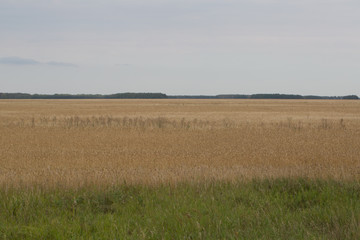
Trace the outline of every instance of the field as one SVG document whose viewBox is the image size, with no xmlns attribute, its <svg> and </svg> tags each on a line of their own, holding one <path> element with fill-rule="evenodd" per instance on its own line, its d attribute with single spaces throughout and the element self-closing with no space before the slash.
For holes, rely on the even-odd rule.
<svg viewBox="0 0 360 240">
<path fill-rule="evenodd" d="M 1 173 L 0 182 L 3 186 L 43 184 L 47 187 L 55 186 L 76 187 L 87 185 L 104 185 L 123 183 L 141 183 L 150 184 L 189 181 L 199 181 L 207 179 L 230 180 L 276 177 L 298 177 L 348 179 L 360 179 L 360 101 L 317 101 L 225 100 L 221 101 L 201 100 L 78 100 L 0 101 L 0 165 Z"/>
<path fill-rule="evenodd" d="M 0 179 L 1 192 L 0 221 L 0 237 L 9 238 L 62 238 L 88 239 L 103 234 L 105 239 L 124 238 L 176 239 L 243 238 L 288 239 L 290 235 L 297 239 L 357 239 L 360 234 L 360 101 L 332 100 L 0 100 Z M 60 223 L 69 227 L 58 230 L 56 226 Z M 104 228 L 108 235 L 100 233 Z"/>
</svg>

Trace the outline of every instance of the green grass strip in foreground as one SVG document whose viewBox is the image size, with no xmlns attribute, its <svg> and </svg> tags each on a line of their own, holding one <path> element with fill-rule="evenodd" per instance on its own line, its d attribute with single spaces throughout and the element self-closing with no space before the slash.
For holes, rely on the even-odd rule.
<svg viewBox="0 0 360 240">
<path fill-rule="evenodd" d="M 199 184 L 181 184 L 177 186 L 159 186 L 155 187 L 122 185 L 104 190 L 92 188 L 76 190 L 19 190 L 0 191 L 0 239 L 7 239 L 360 239 L 360 182 L 346 182 L 307 180 L 275 179 L 233 183 L 215 182 Z"/>
</svg>

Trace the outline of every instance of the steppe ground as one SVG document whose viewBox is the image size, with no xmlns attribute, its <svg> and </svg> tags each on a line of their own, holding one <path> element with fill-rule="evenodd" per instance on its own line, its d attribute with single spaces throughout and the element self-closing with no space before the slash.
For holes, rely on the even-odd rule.
<svg viewBox="0 0 360 240">
<path fill-rule="evenodd" d="M 284 100 L 0 100 L 0 239 L 212 239 L 360 239 L 360 101 L 318 100 L 314 101 Z"/>
<path fill-rule="evenodd" d="M 236 181 L 240 179 L 291 177 L 301 177 L 321 179 L 360 180 L 360 101 L 334 100 L 0 100 L 0 184 L 5 187 L 40 185 L 51 187 L 59 186 L 74 188 L 90 185 L 111 185 L 123 183 L 138 183 L 150 185 L 161 183 L 198 182 L 205 180 L 217 180 Z"/>
</svg>

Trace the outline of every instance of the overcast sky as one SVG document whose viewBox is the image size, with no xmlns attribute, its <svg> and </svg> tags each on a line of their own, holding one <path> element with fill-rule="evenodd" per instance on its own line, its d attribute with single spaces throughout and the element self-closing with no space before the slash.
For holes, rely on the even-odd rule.
<svg viewBox="0 0 360 240">
<path fill-rule="evenodd" d="M 360 1 L 356 0 L 56 0 L 0 0 L 0 92 L 57 93 L 99 93 L 104 94 L 122 92 L 161 92 L 169 94 L 223 94 L 282 93 L 328 95 L 339 95 L 360 94 Z"/>
</svg>

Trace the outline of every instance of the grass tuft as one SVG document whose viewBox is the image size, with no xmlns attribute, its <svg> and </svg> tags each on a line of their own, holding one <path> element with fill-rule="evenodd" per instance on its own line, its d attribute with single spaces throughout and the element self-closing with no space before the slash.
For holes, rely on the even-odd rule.
<svg viewBox="0 0 360 240">
<path fill-rule="evenodd" d="M 197 184 L 183 183 L 176 186 L 168 185 L 151 186 L 137 185 L 119 185 L 104 189 L 88 188 L 73 190 L 58 189 L 29 191 L 14 190 L 0 193 L 0 212 L 0 237 L 4 239 L 32 239 L 36 238 L 67 239 L 264 239 L 358 239 L 360 235 L 360 213 L 359 182 L 345 182 L 303 179 L 288 179 L 282 178 L 231 183 L 218 181 Z"/>
</svg>

